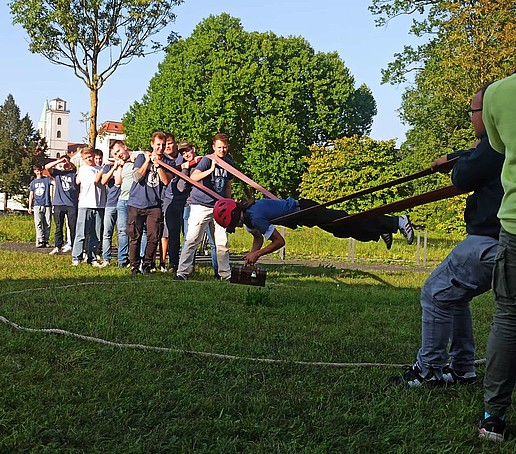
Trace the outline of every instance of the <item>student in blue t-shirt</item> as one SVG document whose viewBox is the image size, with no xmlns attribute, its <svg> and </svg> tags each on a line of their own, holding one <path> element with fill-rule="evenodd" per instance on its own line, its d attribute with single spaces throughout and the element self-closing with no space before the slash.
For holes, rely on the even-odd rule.
<svg viewBox="0 0 516 454">
<path fill-rule="evenodd" d="M 77 217 L 78 189 L 76 182 L 76 168 L 67 155 L 61 158 L 49 163 L 45 167 L 46 169 L 54 179 L 55 188 L 54 191 L 54 205 L 55 237 L 55 247 L 49 254 L 65 253 L 71 251 L 75 236 Z M 67 241 L 70 244 L 64 245 L 63 231 L 65 224 L 65 215 L 67 220 L 70 234 Z"/>
<path fill-rule="evenodd" d="M 52 208 L 50 190 L 52 182 L 51 178 L 47 176 L 43 176 L 43 166 L 34 164 L 33 169 L 35 175 L 35 179 L 31 181 L 29 188 L 28 213 L 31 214 L 34 212 L 34 220 L 36 231 L 36 247 L 41 248 L 48 247 L 49 244 Z"/>
<path fill-rule="evenodd" d="M 289 197 L 284 200 L 276 200 L 264 199 L 249 203 L 239 203 L 231 199 L 222 199 L 216 202 L 214 210 L 215 221 L 229 232 L 234 232 L 235 228 L 245 226 L 254 238 L 251 251 L 244 256 L 244 264 L 250 266 L 254 265 L 260 257 L 280 249 L 285 245 L 285 240 L 272 223 L 274 219 L 319 205 L 317 203 L 307 199 L 296 200 Z M 378 241 L 381 237 L 389 249 L 392 243 L 392 234 L 398 231 L 404 235 L 408 244 L 412 244 L 414 237 L 414 232 L 407 215 L 399 216 L 378 216 L 371 219 L 343 225 L 335 225 L 331 223 L 347 215 L 346 211 L 328 209 L 323 206 L 300 214 L 295 218 L 278 223 L 291 229 L 300 226 L 312 227 L 317 226 L 339 238 L 346 238 L 351 237 L 361 241 Z M 263 248 L 264 237 L 272 242 Z"/>
<path fill-rule="evenodd" d="M 192 272 L 196 250 L 203 237 L 206 227 L 210 228 L 214 235 L 217 256 L 218 272 L 221 280 L 229 280 L 231 273 L 229 261 L 229 253 L 227 245 L 228 240 L 226 230 L 213 222 L 213 210 L 216 199 L 194 186 L 191 191 L 190 199 L 191 201 L 186 240 L 181 254 L 177 271 L 177 279 L 185 280 Z M 216 161 L 205 156 L 192 171 L 191 178 L 224 197 L 230 197 L 232 175 L 224 169 L 216 165 Z M 232 165 L 232 161 L 227 157 L 229 144 L 229 140 L 226 134 L 218 134 L 213 137 L 212 148 L 217 157 Z"/>
<path fill-rule="evenodd" d="M 131 187 L 127 203 L 128 213 L 129 257 L 133 275 L 140 274 L 140 246 L 145 224 L 147 231 L 147 239 L 142 270 L 145 275 L 151 271 L 159 240 L 162 220 L 161 197 L 163 186 L 169 184 L 172 178 L 171 172 L 162 167 L 157 161 L 160 160 L 169 165 L 173 165 L 172 161 L 164 155 L 166 143 L 166 135 L 162 132 L 155 132 L 152 136 L 151 142 L 152 152 L 146 152 L 138 155 L 135 160 L 133 171 L 133 183 Z"/>
</svg>

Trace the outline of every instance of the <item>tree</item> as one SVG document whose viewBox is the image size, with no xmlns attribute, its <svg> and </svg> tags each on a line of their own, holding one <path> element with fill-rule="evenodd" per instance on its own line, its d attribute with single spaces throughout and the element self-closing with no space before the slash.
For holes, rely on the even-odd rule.
<svg viewBox="0 0 516 454">
<path fill-rule="evenodd" d="M 35 164 L 42 164 L 45 157 L 44 151 L 45 147 L 40 141 L 38 133 L 34 130 L 32 122 L 27 114 L 21 119 L 20 110 L 11 94 L 9 94 L 4 103 L 0 108 L 0 191 L 5 193 L 4 202 L 4 211 L 6 210 L 8 198 L 15 195 L 26 194 L 33 173 L 31 168 Z"/>
<path fill-rule="evenodd" d="M 516 65 L 516 25 L 514 21 L 514 0 L 472 0 L 450 1 L 424 0 L 373 0 L 370 10 L 380 17 L 377 22 L 379 26 L 398 16 L 406 14 L 415 16 L 410 32 L 419 37 L 428 37 L 428 41 L 416 48 L 407 45 L 383 71 L 383 81 L 395 84 L 407 81 L 407 74 L 415 74 L 414 81 L 404 94 L 401 113 L 402 120 L 411 126 L 401 152 L 411 163 L 428 163 L 436 157 L 452 150 L 467 148 L 474 139 L 472 129 L 466 112 L 473 94 L 485 83 L 512 74 Z"/>
<path fill-rule="evenodd" d="M 9 4 L 14 23 L 20 24 L 29 35 L 29 51 L 43 55 L 52 63 L 71 68 L 74 74 L 85 83 L 90 92 L 89 133 L 90 146 L 94 146 L 97 133 L 97 116 L 99 91 L 110 76 L 122 65 L 129 63 L 133 57 L 140 57 L 145 55 L 149 38 L 160 31 L 176 17 L 171 8 L 183 0 L 72 0 L 68 1 L 46 0 L 13 0 Z"/>
<path fill-rule="evenodd" d="M 349 195 L 361 190 L 377 186 L 401 177 L 401 171 L 397 168 L 400 160 L 394 140 L 384 141 L 376 141 L 368 137 L 355 136 L 334 141 L 333 147 L 317 146 L 311 147 L 311 155 L 306 159 L 308 167 L 300 185 L 300 195 L 305 198 L 325 202 Z M 354 213 L 388 203 L 403 196 L 407 195 L 401 187 L 394 187 L 347 201 L 340 205 L 335 205 Z"/>
<path fill-rule="evenodd" d="M 203 151 L 210 150 L 211 139 L 216 132 L 226 132 L 229 136 L 233 158 L 245 173 L 280 196 L 295 195 L 305 164 L 302 158 L 309 153 L 309 145 L 355 134 L 365 134 L 370 131 L 373 117 L 376 113 L 376 105 L 369 89 L 363 85 L 355 90 L 353 77 L 336 53 L 316 53 L 306 40 L 300 37 L 279 37 L 272 33 L 245 32 L 239 19 L 224 14 L 210 17 L 198 24 L 190 37 L 170 44 L 165 58 L 142 100 L 133 104 L 122 120 L 131 147 L 147 147 L 151 133 L 157 129 L 173 131 L 178 138 L 184 138 L 196 144 Z"/>
</svg>

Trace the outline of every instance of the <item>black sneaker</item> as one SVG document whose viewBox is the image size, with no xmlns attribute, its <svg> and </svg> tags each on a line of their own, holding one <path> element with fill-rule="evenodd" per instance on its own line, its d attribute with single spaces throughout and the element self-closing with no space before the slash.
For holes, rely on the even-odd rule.
<svg viewBox="0 0 516 454">
<path fill-rule="evenodd" d="M 393 236 L 392 233 L 384 233 L 380 235 L 381 239 L 385 242 L 387 249 L 390 250 L 392 245 L 393 240 Z"/>
<path fill-rule="evenodd" d="M 491 416 L 481 420 L 479 427 L 479 438 L 484 439 L 489 441 L 502 442 L 504 441 L 504 433 L 506 425 L 505 421 L 495 416 Z"/>
<path fill-rule="evenodd" d="M 131 270 L 131 274 L 132 276 L 136 276 L 136 275 L 140 274 L 140 270 L 139 267 L 133 267 Z"/>
<path fill-rule="evenodd" d="M 477 382 L 477 376 L 475 372 L 466 372 L 452 369 L 448 366 L 443 367 L 443 378 L 447 383 L 448 385 L 453 384 L 469 384 Z"/>
<path fill-rule="evenodd" d="M 405 372 L 400 376 L 392 377 L 392 381 L 396 384 L 401 385 L 405 385 L 409 387 L 432 386 L 438 387 L 439 386 L 444 386 L 447 384 L 443 378 L 437 378 L 433 372 L 430 370 L 424 378 L 421 374 L 421 370 L 416 362 L 413 366 L 409 366 L 405 368 Z"/>
<path fill-rule="evenodd" d="M 181 281 L 185 281 L 188 279 L 185 276 L 181 275 L 178 274 L 178 276 L 177 274 L 175 280 Z"/>
</svg>

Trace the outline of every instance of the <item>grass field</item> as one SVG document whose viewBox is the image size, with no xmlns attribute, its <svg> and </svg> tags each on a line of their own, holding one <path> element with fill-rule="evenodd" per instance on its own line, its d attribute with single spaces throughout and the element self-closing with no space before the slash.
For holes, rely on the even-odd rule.
<svg viewBox="0 0 516 454">
<path fill-rule="evenodd" d="M 176 282 L 167 274 L 130 277 L 127 270 L 71 267 L 69 257 L 0 251 L 0 316 L 23 327 L 33 329 L 59 329 L 96 339 L 82 339 L 68 335 L 18 329 L 0 322 L 0 452 L 133 453 L 149 452 L 254 453 L 370 453 L 516 452 L 512 414 L 508 414 L 510 439 L 502 447 L 479 442 L 475 427 L 482 413 L 482 383 L 465 387 L 410 390 L 389 384 L 391 376 L 401 372 L 395 365 L 412 363 L 420 343 L 419 290 L 430 271 L 400 270 L 369 271 L 322 266 L 316 267 L 267 265 L 268 275 L 265 289 L 213 281 L 209 267 L 198 266 L 195 280 Z M 472 302 L 478 358 L 483 358 L 494 305 L 492 294 L 486 294 Z M 452 245 L 445 242 L 438 255 L 443 256 Z M 384 363 L 382 367 L 363 367 L 362 363 Z M 100 340 L 134 345 L 107 345 Z M 306 244 L 316 240 L 298 239 Z"/>
</svg>

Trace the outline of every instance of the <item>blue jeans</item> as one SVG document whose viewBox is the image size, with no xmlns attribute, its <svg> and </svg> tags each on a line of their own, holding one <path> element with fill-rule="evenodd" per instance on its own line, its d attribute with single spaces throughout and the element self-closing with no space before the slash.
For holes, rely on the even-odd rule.
<svg viewBox="0 0 516 454">
<path fill-rule="evenodd" d="M 216 247 L 212 232 L 209 228 L 206 228 L 206 232 L 208 237 L 208 240 L 210 245 L 210 249 L 212 265 L 215 274 L 218 274 L 218 265 L 217 258 Z M 185 205 L 183 212 L 183 232 L 184 236 L 183 249 L 186 241 L 186 237 L 188 229 L 188 221 L 190 214 L 190 205 Z"/>
<path fill-rule="evenodd" d="M 77 261 L 82 260 L 85 239 L 88 234 L 88 241 L 87 262 L 91 263 L 96 260 L 96 252 L 97 252 L 102 224 L 102 220 L 101 211 L 97 209 L 87 208 L 79 208 L 78 212 L 76 228 L 76 234 L 72 251 L 72 260 Z"/>
<path fill-rule="evenodd" d="M 475 353 L 471 313 L 469 304 L 472 298 L 488 291 L 491 287 L 491 278 L 498 241 L 490 237 L 470 235 L 453 249 L 445 259 L 432 273 L 423 286 L 421 294 L 422 320 L 422 345 L 417 356 L 417 362 L 422 371 L 423 377 L 431 369 L 438 378 L 442 377 L 442 370 L 448 360 L 447 347 L 450 342 L 449 358 L 451 368 L 459 371 L 474 372 L 474 357 Z"/>
<path fill-rule="evenodd" d="M 129 246 L 127 229 L 128 227 L 128 215 L 127 200 L 119 200 L 117 206 L 117 225 L 118 247 L 118 266 L 123 267 L 129 261 L 128 254 Z"/>
<path fill-rule="evenodd" d="M 511 402 L 511 397 L 515 386 L 516 376 L 516 235 L 508 233 L 502 227 L 498 250 L 496 256 L 493 277 L 493 286 L 496 302 L 496 308 L 487 345 L 487 358 L 484 382 L 484 390 L 485 410 L 495 416 L 503 416 Z"/>
<path fill-rule="evenodd" d="M 102 247 L 103 261 L 110 262 L 112 257 L 112 241 L 113 235 L 117 221 L 117 207 L 106 207 L 104 212 L 103 231 L 103 238 Z"/>
</svg>

